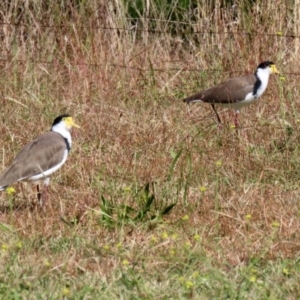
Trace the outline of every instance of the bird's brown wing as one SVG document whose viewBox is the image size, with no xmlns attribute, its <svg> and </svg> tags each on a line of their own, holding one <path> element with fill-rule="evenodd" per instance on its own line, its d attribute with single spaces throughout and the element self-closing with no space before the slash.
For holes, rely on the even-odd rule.
<svg viewBox="0 0 300 300">
<path fill-rule="evenodd" d="M 200 101 L 214 104 L 221 103 L 232 103 L 244 100 L 247 94 L 253 92 L 254 83 L 256 82 L 256 78 L 254 74 L 251 74 L 243 77 L 230 78 L 215 86 L 206 90 L 203 90 L 183 100 L 186 103 Z"/>
<path fill-rule="evenodd" d="M 25 146 L 18 154 L 11 164 L 0 176 L 0 188 L 5 187 L 21 179 L 25 179 L 41 173 L 57 165 L 62 161 L 66 147 L 66 143 L 64 139 L 60 134 L 53 132 L 47 132 L 34 140 Z"/>
</svg>

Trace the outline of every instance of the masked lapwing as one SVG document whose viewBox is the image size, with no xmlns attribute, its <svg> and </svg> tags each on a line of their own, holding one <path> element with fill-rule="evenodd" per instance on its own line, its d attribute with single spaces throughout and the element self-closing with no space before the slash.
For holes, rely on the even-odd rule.
<svg viewBox="0 0 300 300">
<path fill-rule="evenodd" d="M 39 136 L 34 140 L 26 145 L 17 155 L 10 165 L 0 176 L 0 191 L 4 190 L 15 182 L 20 181 L 44 183 L 43 194 L 40 193 L 39 185 L 37 185 L 38 199 L 43 204 L 45 203 L 47 196 L 47 189 L 50 179 L 49 177 L 56 171 L 66 162 L 72 143 L 70 131 L 74 127 L 80 128 L 73 120 L 71 116 L 65 114 L 57 117 L 52 124 L 51 131 L 45 133 Z"/>
<path fill-rule="evenodd" d="M 240 77 L 230 78 L 217 85 L 205 90 L 203 90 L 183 100 L 183 102 L 189 103 L 196 102 L 202 102 L 211 104 L 214 111 L 215 111 L 219 124 L 221 120 L 217 112 L 215 105 L 234 109 L 236 111 L 235 118 L 235 125 L 237 128 L 238 122 L 238 115 L 241 108 L 254 102 L 263 94 L 267 87 L 270 74 L 279 73 L 274 63 L 270 61 L 265 61 L 258 65 L 255 73 Z"/>
</svg>

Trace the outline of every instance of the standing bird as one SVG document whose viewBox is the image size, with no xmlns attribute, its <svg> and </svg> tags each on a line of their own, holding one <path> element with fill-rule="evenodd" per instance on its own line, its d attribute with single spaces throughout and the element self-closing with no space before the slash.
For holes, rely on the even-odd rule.
<svg viewBox="0 0 300 300">
<path fill-rule="evenodd" d="M 234 122 L 236 127 L 238 126 L 238 115 L 241 108 L 254 102 L 263 94 L 267 87 L 270 74 L 274 73 L 279 74 L 279 72 L 273 62 L 269 61 L 265 61 L 259 64 L 254 74 L 251 74 L 240 77 L 230 78 L 217 85 L 205 90 L 203 90 L 183 100 L 183 102 L 189 103 L 194 102 L 199 102 L 210 103 L 216 114 L 219 124 L 221 120 L 214 105 L 231 108 L 235 109 L 236 113 Z"/>
<path fill-rule="evenodd" d="M 47 198 L 47 190 L 50 180 L 49 176 L 59 169 L 65 162 L 71 148 L 72 141 L 70 132 L 72 127 L 80 128 L 69 115 L 66 114 L 56 117 L 52 125 L 51 131 L 45 133 L 39 136 L 34 140 L 26 145 L 17 155 L 11 164 L 0 176 L 0 191 L 5 189 L 16 181 L 37 182 L 44 181 L 44 187 L 42 195 L 40 194 L 39 185 L 37 185 L 38 199 L 40 201 L 42 196 L 42 206 L 44 204 Z"/>
</svg>

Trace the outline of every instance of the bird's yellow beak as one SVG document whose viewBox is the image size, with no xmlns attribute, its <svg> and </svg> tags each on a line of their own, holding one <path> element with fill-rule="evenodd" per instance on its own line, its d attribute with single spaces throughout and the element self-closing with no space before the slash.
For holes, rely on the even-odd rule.
<svg viewBox="0 0 300 300">
<path fill-rule="evenodd" d="M 272 73 L 275 74 L 280 74 L 280 73 L 274 64 L 270 66 L 271 70 Z"/>
<path fill-rule="evenodd" d="M 65 118 L 67 119 L 65 120 L 68 126 L 73 127 L 79 128 L 81 127 L 74 122 L 72 117 L 67 117 L 69 118 Z"/>
</svg>

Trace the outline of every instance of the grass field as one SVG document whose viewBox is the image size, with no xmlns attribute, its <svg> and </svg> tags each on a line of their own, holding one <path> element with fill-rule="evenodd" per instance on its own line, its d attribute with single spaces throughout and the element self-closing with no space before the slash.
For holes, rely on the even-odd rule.
<svg viewBox="0 0 300 300">
<path fill-rule="evenodd" d="M 49 129 L 54 118 L 62 113 L 70 113 L 81 128 L 72 130 L 73 147 L 65 166 L 52 177 L 46 213 L 42 211 L 36 202 L 35 186 L 17 183 L 13 194 L 3 192 L 0 196 L 0 294 L 2 299 L 300 299 L 300 261 L 299 130 L 300 114 L 299 89 L 298 2 L 289 7 L 291 1 L 258 1 L 246 15 L 243 6 L 248 1 L 240 1 L 235 10 L 204 7 L 195 12 L 195 23 L 158 21 L 163 17 L 158 10 L 155 22 L 142 16 L 136 24 L 127 18 L 120 0 L 110 4 L 94 1 L 74 8 L 69 0 L 64 8 L 54 2 L 44 6 L 35 1 L 21 2 L 16 0 L 0 3 L 1 19 L 0 85 L 1 101 L 0 121 L 1 137 L 0 161 L 3 169 L 26 143 Z M 218 109 L 224 124 L 218 129 L 215 114 L 209 105 L 197 104 L 186 106 L 182 99 L 203 88 L 209 87 L 228 77 L 254 72 L 257 65 L 264 60 L 273 60 L 282 75 L 270 77 L 268 89 L 258 102 L 242 110 L 238 133 L 233 127 L 233 111 Z"/>
</svg>

